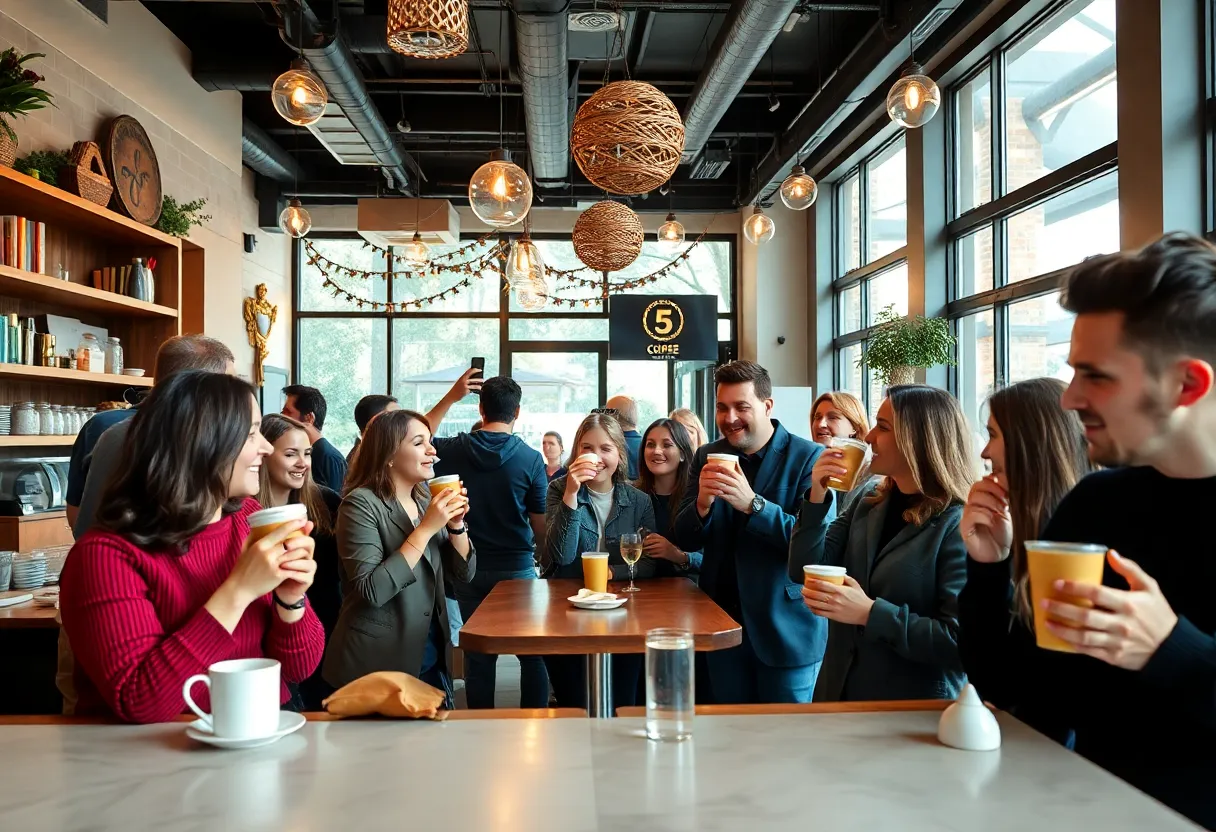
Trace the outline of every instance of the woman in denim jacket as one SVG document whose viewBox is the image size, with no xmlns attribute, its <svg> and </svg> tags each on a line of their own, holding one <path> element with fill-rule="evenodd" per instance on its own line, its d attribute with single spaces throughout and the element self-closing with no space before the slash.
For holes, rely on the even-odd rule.
<svg viewBox="0 0 1216 832">
<path fill-rule="evenodd" d="M 628 452 L 620 422 L 610 415 L 593 413 L 584 419 L 573 439 L 567 475 L 549 483 L 546 510 L 546 548 L 551 567 L 549 577 L 582 579 L 581 553 L 586 552 L 607 552 L 613 580 L 629 579 L 629 570 L 620 554 L 620 535 L 656 527 L 651 497 L 626 482 Z M 586 707 L 583 657 L 558 655 L 544 657 L 559 707 Z M 634 704 L 641 665 L 640 655 L 617 656 L 613 672 L 614 701 L 617 705 Z M 644 556 L 635 567 L 637 579 L 653 578 L 657 567 L 652 559 Z M 595 460 L 578 458 L 585 454 L 595 455 Z"/>
</svg>

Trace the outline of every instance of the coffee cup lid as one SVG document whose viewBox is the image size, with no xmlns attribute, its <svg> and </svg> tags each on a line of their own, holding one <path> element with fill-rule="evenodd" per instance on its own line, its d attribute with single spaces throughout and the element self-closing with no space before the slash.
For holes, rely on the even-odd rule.
<svg viewBox="0 0 1216 832">
<path fill-rule="evenodd" d="M 262 526 L 299 519 L 307 520 L 307 509 L 305 505 L 297 503 L 261 509 L 255 512 L 249 516 L 249 523 L 251 527 Z"/>
<path fill-rule="evenodd" d="M 1105 554 L 1109 547 L 1093 544 L 1034 540 L 1036 541 L 1027 541 L 1023 544 L 1028 551 L 1045 551 L 1063 554 Z"/>
<path fill-rule="evenodd" d="M 576 462 L 578 460 L 590 459 L 591 460 L 599 461 L 599 455 L 593 452 L 589 452 L 580 455 L 576 458 Z"/>
<path fill-rule="evenodd" d="M 460 477 L 457 473 L 452 475 L 445 475 L 432 478 L 429 482 L 431 486 L 444 484 L 454 482 L 459 482 Z"/>
<path fill-rule="evenodd" d="M 711 453 L 707 455 L 707 459 L 719 459 L 736 460 L 738 459 L 738 455 L 726 453 Z"/>
<path fill-rule="evenodd" d="M 842 576 L 848 574 L 845 567 L 825 565 L 804 565 L 803 570 L 805 574 L 821 575 Z"/>
</svg>

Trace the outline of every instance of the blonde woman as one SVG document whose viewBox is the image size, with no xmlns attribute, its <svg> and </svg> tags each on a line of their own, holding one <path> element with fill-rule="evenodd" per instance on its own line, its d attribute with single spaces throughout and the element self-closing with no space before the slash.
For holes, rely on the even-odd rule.
<svg viewBox="0 0 1216 832">
<path fill-rule="evenodd" d="M 672 411 L 669 417 L 683 425 L 687 431 L 692 444 L 692 450 L 695 451 L 710 441 L 706 429 L 697 414 L 688 408 L 679 408 Z"/>
<path fill-rule="evenodd" d="M 801 592 L 808 609 L 830 621 L 826 654 L 814 693 L 814 701 L 956 698 L 965 679 L 958 650 L 958 595 L 965 581 L 967 555 L 959 530 L 964 504 L 975 476 L 966 421 L 958 402 L 946 392 L 926 385 L 899 385 L 891 387 L 866 438 L 872 449 L 872 472 L 883 480 L 851 508 L 832 520 L 836 494 L 825 486 L 828 479 L 846 473 L 841 452 L 830 448 L 822 453 L 812 472 L 812 483 L 791 540 L 789 576 L 802 582 L 804 565 L 832 565 L 847 569 L 843 585 L 813 580 Z"/>
<path fill-rule="evenodd" d="M 810 416 L 810 425 L 814 441 L 829 447 L 833 438 L 852 438 L 864 441 L 870 430 L 870 425 L 863 405 L 859 397 L 847 392 L 835 391 L 821 394 L 813 404 Z M 853 489 L 840 497 L 837 513 L 844 513 L 859 496 L 867 492 L 873 483 L 868 462 L 858 473 Z"/>
</svg>

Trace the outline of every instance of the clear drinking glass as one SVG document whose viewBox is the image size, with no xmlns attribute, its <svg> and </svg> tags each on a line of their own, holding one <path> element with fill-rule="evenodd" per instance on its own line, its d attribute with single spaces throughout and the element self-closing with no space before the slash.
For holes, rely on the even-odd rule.
<svg viewBox="0 0 1216 832">
<path fill-rule="evenodd" d="M 637 533 L 625 533 L 620 536 L 620 549 L 622 557 L 628 565 L 630 570 L 630 586 L 621 591 L 628 592 L 635 592 L 639 590 L 634 584 L 636 565 L 642 554 L 643 542 L 642 536 Z"/>
<path fill-rule="evenodd" d="M 649 739 L 661 741 L 681 741 L 691 736 L 694 713 L 694 639 L 691 632 L 683 629 L 661 628 L 648 631 L 646 638 L 646 734 Z"/>
</svg>

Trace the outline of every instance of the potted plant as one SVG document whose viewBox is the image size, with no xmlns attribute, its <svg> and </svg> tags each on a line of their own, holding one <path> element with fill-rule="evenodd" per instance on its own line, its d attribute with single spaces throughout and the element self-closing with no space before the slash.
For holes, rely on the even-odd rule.
<svg viewBox="0 0 1216 832">
<path fill-rule="evenodd" d="M 32 70 L 24 68 L 23 64 L 32 59 L 46 57 L 40 53 L 29 53 L 22 56 L 12 47 L 0 53 L 0 165 L 11 166 L 16 158 L 17 136 L 10 122 L 13 117 L 19 115 L 24 116 L 31 112 L 52 104 L 52 95 L 36 86 L 46 79 Z"/>
<path fill-rule="evenodd" d="M 858 362 L 858 367 L 868 367 L 884 387 L 896 384 L 912 383 L 916 368 L 926 368 L 940 364 L 955 365 L 954 352 L 956 340 L 950 333 L 947 319 L 904 316 L 895 311 L 894 305 L 890 305 L 879 312 L 862 356 Z"/>
<path fill-rule="evenodd" d="M 193 226 L 202 224 L 212 219 L 211 215 L 201 214 L 202 209 L 206 206 L 207 199 L 202 197 L 192 201 L 179 204 L 175 198 L 166 194 L 163 198 L 161 214 L 155 226 L 159 230 L 164 233 L 179 237 L 186 237 Z"/>
<path fill-rule="evenodd" d="M 47 150 L 49 151 L 34 151 L 16 160 L 13 167 L 18 171 L 53 185 L 57 185 L 57 178 L 60 169 L 69 165 L 69 153 L 62 151 Z"/>
</svg>

